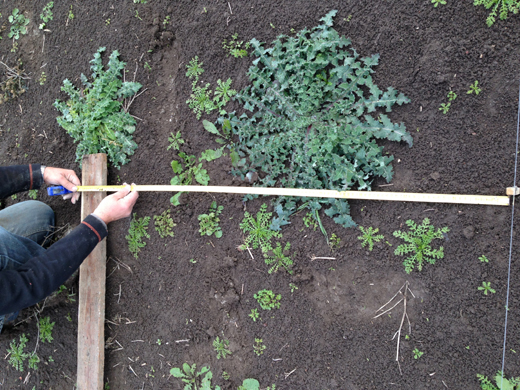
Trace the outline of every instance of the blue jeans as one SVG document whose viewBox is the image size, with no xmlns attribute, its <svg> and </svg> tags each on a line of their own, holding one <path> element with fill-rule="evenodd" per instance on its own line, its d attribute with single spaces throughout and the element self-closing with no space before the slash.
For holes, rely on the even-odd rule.
<svg viewBox="0 0 520 390">
<path fill-rule="evenodd" d="M 44 253 L 45 249 L 41 246 L 54 227 L 54 213 L 51 208 L 42 202 L 30 200 L 10 206 L 0 211 L 0 272 L 3 270 L 15 270 L 31 258 L 38 256 Z M 13 321 L 18 314 L 18 312 L 5 315 L 0 315 L 0 333 L 5 321 Z"/>
</svg>

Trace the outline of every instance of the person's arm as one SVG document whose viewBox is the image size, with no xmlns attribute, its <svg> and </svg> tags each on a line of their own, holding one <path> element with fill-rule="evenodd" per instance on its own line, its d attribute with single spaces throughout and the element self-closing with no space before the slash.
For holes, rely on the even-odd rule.
<svg viewBox="0 0 520 390">
<path fill-rule="evenodd" d="M 12 195 L 23 191 L 27 191 L 33 189 L 39 189 L 44 182 L 40 164 L 31 164 L 29 165 L 20 165 L 16 166 L 0 167 L 0 199 L 6 198 Z"/>
<path fill-rule="evenodd" d="M 35 304 L 39 302 L 56 290 L 69 278 L 100 241 L 107 236 L 107 230 L 99 218 L 90 215 L 68 235 L 51 246 L 44 255 L 30 259 L 21 267 L 16 270 L 8 270 L 0 271 L 0 315 L 17 311 Z"/>
<path fill-rule="evenodd" d="M 135 191 L 130 191 L 130 185 L 117 192 L 104 198 L 95 211 L 70 233 L 50 247 L 44 255 L 33 258 L 16 270 L 0 271 L 0 315 L 17 311 L 32 305 L 42 300 L 53 292 L 68 279 L 101 240 L 107 236 L 106 223 L 130 216 L 139 194 Z"/>
</svg>

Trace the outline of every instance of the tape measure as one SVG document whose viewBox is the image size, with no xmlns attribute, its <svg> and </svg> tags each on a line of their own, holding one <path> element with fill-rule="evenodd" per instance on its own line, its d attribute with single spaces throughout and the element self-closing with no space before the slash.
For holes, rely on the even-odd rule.
<svg viewBox="0 0 520 390">
<path fill-rule="evenodd" d="M 157 192 L 195 192 L 241 194 L 271 195 L 280 196 L 287 196 L 346 199 L 377 200 L 412 202 L 468 204 L 495 205 L 506 206 L 510 204 L 509 196 L 470 195 L 392 192 L 362 191 L 345 191 L 306 189 L 283 188 L 248 187 L 214 186 L 191 186 L 169 185 L 134 185 L 130 188 L 139 192 L 144 192 L 148 191 Z M 124 188 L 124 185 L 109 185 L 105 186 L 77 186 L 79 192 L 116 192 Z M 71 192 L 60 186 L 46 188 L 49 196 L 63 195 Z M 509 187 L 507 193 L 513 195 Z"/>
</svg>

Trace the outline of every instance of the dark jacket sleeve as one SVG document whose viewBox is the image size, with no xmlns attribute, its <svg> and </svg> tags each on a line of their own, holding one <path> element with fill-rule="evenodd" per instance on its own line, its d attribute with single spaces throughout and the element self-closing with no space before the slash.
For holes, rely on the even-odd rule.
<svg viewBox="0 0 520 390">
<path fill-rule="evenodd" d="M 24 165 L 4 167 L 0 167 L 0 199 L 3 199 L 20 192 L 35 189 L 39 189 L 43 183 L 43 178 L 41 172 L 41 164 L 31 164 L 29 165 Z"/>
<path fill-rule="evenodd" d="M 66 236 L 51 246 L 44 255 L 31 259 L 20 268 L 16 270 L 0 271 L 0 315 L 14 312 L 38 303 L 55 291 L 69 278 L 100 241 L 107 237 L 107 231 L 103 223 L 96 217 L 89 215 L 85 220 Z"/>
</svg>

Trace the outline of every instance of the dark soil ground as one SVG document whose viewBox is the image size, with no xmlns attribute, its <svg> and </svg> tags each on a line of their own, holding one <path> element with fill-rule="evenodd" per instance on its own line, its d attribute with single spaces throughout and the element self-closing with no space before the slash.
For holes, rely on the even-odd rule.
<svg viewBox="0 0 520 390">
<path fill-rule="evenodd" d="M 370 252 L 360 246 L 358 229 L 343 229 L 322 215 L 327 232 L 341 237 L 340 248 L 331 252 L 321 232 L 305 228 L 299 214 L 283 229 L 284 241 L 291 242 L 295 261 L 293 277 L 281 272 L 270 276 L 258 250 L 253 252 L 255 259 L 237 249 L 243 239 L 239 226 L 245 209 L 256 214 L 264 199 L 244 204 L 240 196 L 195 194 L 183 195 L 181 207 L 171 207 L 168 194 L 142 193 L 134 210 L 139 217 L 157 215 L 170 207 L 176 224 L 174 239 L 161 239 L 151 225 L 149 241 L 136 260 L 128 250 L 125 238 L 130 223 L 128 219 L 112 223 L 108 237 L 106 355 L 105 380 L 110 389 L 181 389 L 183 384 L 168 373 L 185 362 L 211 365 L 215 383 L 226 389 L 236 389 L 244 378 L 258 378 L 262 389 L 275 383 L 277 389 L 479 389 L 476 374 L 494 375 L 501 367 L 509 252 L 511 207 L 351 201 L 352 214 L 358 225 L 378 227 L 391 245 L 380 243 Z M 28 34 L 20 38 L 15 54 L 4 30 L 0 44 L 0 60 L 11 66 L 20 58 L 29 77 L 26 94 L 0 106 L 0 163 L 4 165 L 34 163 L 77 169 L 72 140 L 57 123 L 53 100 L 67 98 L 59 89 L 66 77 L 78 85 L 80 73 L 89 74 L 89 62 L 100 45 L 119 52 L 129 71 L 148 90 L 135 100 L 130 113 L 140 118 L 135 136 L 139 147 L 131 162 L 120 170 L 109 168 L 109 183 L 168 184 L 172 174 L 170 163 L 177 155 L 167 150 L 169 133 L 180 130 L 186 143 L 181 150 L 193 155 L 218 145 L 186 105 L 192 84 L 185 76 L 185 65 L 196 55 L 204 62 L 203 83 L 231 77 L 236 90 L 246 86 L 251 58 L 227 58 L 221 43 L 236 32 L 240 39 L 270 42 L 279 34 L 314 27 L 329 10 L 339 9 L 334 26 L 362 56 L 381 54 L 374 78 L 381 90 L 393 86 L 410 98 L 412 103 L 393 109 L 392 120 L 405 123 L 414 138 L 414 147 L 385 141 L 385 150 L 395 156 L 392 187 L 373 186 L 374 190 L 502 195 L 513 182 L 519 67 L 520 24 L 517 15 L 487 28 L 485 9 L 472 6 L 472 1 L 451 1 L 435 9 L 429 0 L 381 1 L 181 1 L 149 0 L 147 5 L 126 1 L 56 2 L 46 33 L 38 29 L 37 19 L 46 1 L 2 1 L 0 23 L 8 28 L 7 18 L 16 6 L 31 19 Z M 73 389 L 76 383 L 77 305 L 74 301 L 75 284 L 65 293 L 47 302 L 41 314 L 56 322 L 52 343 L 40 343 L 38 354 L 42 360 L 38 370 L 15 371 L 5 358 L 10 341 L 25 333 L 29 337 L 28 349 L 35 348 L 37 329 L 34 317 L 0 334 L 0 389 Z M 445 258 L 407 276 L 400 258 L 392 253 L 400 241 L 391 235 L 409 219 L 420 221 L 427 216 L 436 227 L 447 226 L 451 229 L 444 242 Z M 520 287 L 518 261 L 513 255 L 505 370 L 507 376 L 520 376 Z M 401 321 L 402 306 L 375 320 L 375 311 L 390 299 L 407 280 L 416 297 L 407 303 L 412 332 L 401 341 L 399 373 L 394 335 Z M 212 200 L 225 207 L 220 222 L 224 235 L 219 239 L 199 236 L 197 215 L 206 212 Z M 254 322 L 247 316 L 257 305 L 252 295 L 265 287 L 283 295 L 280 310 L 261 311 L 261 321 Z M 79 224 L 81 206 L 46 197 L 41 190 L 37 197 L 55 208 L 58 226 Z M 205 164 L 213 185 L 247 185 L 231 175 L 229 157 Z M 216 336 L 230 340 L 231 357 L 218 360 L 211 344 Z M 438 110 L 451 89 L 459 95 L 445 116 Z M 254 338 L 261 338 L 267 349 L 260 357 L 253 353 Z M 497 292 L 486 296 L 476 288 L 487 281 Z M 478 96 L 465 94 L 476 79 L 483 90 Z M 517 229 L 513 230 L 513 254 L 518 253 Z M 2 205 L 29 199 L 24 193 L 15 200 L 7 199 Z M 33 308 L 21 312 L 21 320 L 34 314 Z M 480 263 L 480 255 L 486 255 L 490 263 Z M 414 360 L 413 349 L 425 354 Z M 75 19 L 66 21 L 71 6 Z M 312 256 L 335 258 L 311 261 Z M 223 370 L 230 374 L 228 382 L 222 378 Z M 37 82 L 45 71 L 45 85 Z M 115 259 L 128 265 L 130 270 L 120 266 Z M 299 288 L 291 293 L 290 282 Z M 216 114 L 202 117 L 215 120 Z"/>
</svg>

